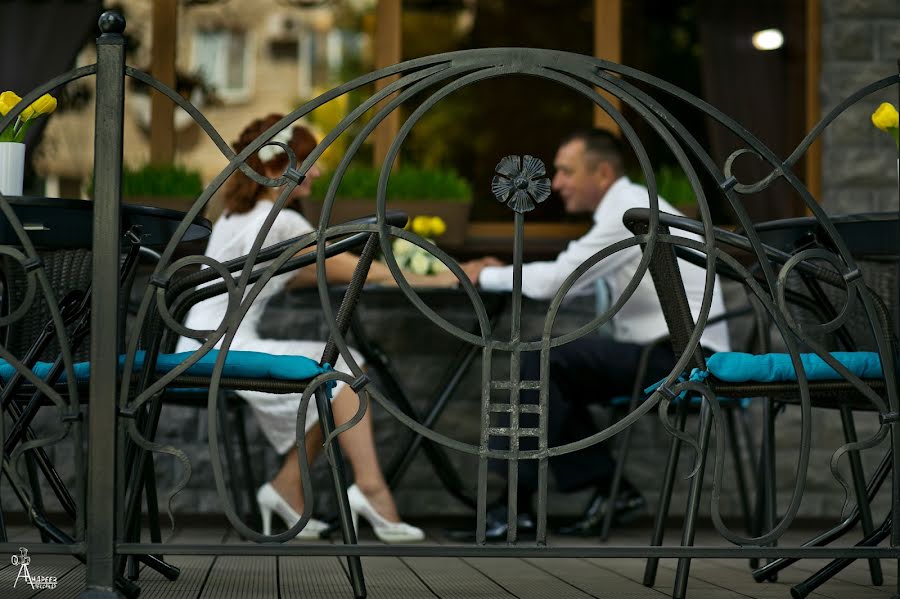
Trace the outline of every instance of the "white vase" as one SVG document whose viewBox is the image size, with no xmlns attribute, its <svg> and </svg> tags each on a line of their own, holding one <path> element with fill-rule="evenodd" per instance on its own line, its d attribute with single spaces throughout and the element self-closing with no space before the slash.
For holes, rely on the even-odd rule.
<svg viewBox="0 0 900 599">
<path fill-rule="evenodd" d="M 0 142 L 0 192 L 5 196 L 21 196 L 22 192 L 25 160 L 25 144 L 14 142 Z"/>
</svg>

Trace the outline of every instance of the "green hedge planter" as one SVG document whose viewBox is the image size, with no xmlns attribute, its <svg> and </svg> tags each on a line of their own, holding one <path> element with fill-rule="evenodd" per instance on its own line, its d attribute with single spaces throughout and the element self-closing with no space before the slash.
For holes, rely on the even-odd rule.
<svg viewBox="0 0 900 599">
<path fill-rule="evenodd" d="M 387 197 L 387 208 L 405 211 L 411 219 L 418 215 L 437 216 L 445 221 L 448 230 L 437 241 L 443 246 L 459 246 L 464 242 L 471 204 L 472 193 L 470 184 L 452 171 L 403 167 L 392 173 L 388 182 Z M 329 222 L 335 224 L 376 213 L 376 201 L 379 170 L 372 168 L 355 168 L 347 170 L 338 189 Z M 311 196 L 300 203 L 305 217 L 314 225 L 318 225 L 321 216 L 323 200 L 332 179 L 327 175 L 314 182 Z"/>
</svg>

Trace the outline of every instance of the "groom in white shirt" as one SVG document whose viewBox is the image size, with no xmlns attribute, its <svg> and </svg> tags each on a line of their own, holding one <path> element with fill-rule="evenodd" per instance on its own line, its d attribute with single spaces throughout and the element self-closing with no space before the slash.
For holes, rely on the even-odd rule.
<svg viewBox="0 0 900 599">
<path fill-rule="evenodd" d="M 642 347 L 668 331 L 649 272 L 613 319 L 613 336 L 589 335 L 552 349 L 549 360 L 549 399 L 548 442 L 551 447 L 577 441 L 598 432 L 588 410 L 588 404 L 609 402 L 614 396 L 630 396 Z M 649 207 L 648 190 L 625 177 L 623 155 L 619 140 L 608 131 L 595 129 L 574 132 L 562 141 L 554 160 L 553 190 L 559 194 L 568 213 L 592 213 L 594 225 L 583 237 L 573 241 L 553 260 L 523 264 L 522 291 L 529 298 L 548 300 L 555 296 L 565 279 L 587 259 L 611 244 L 634 237 L 623 223 L 623 214 L 632 207 Z M 594 487 L 593 495 L 580 519 L 556 531 L 563 534 L 595 535 L 611 502 L 619 522 L 643 508 L 644 499 L 626 479 L 615 502 L 607 501 L 614 463 L 605 442 L 549 460 L 559 490 L 566 493 Z M 606 257 L 580 278 L 568 294 L 575 295 L 593 292 L 597 278 L 604 278 L 614 303 L 634 276 L 641 258 L 641 248 L 634 246 Z M 494 258 L 484 258 L 461 265 L 472 281 L 487 290 L 512 290 L 513 266 L 504 266 Z M 519 461 L 519 533 L 527 533 L 534 525 L 531 497 L 537 488 L 537 460 Z M 705 270 L 680 260 L 686 293 L 695 317 L 699 314 L 705 283 Z M 648 385 L 668 375 L 676 361 L 672 348 L 667 343 L 651 352 L 645 379 Z M 724 322 L 706 328 L 700 341 L 707 350 L 728 351 L 729 342 Z M 488 539 L 506 539 L 505 499 L 488 513 Z M 539 352 L 523 353 L 522 380 L 540 379 Z M 717 280 L 709 318 L 724 312 L 721 288 Z M 522 414 L 521 427 L 537 427 L 535 414 Z M 523 437 L 520 442 L 521 449 L 537 448 L 535 437 Z M 537 391 L 522 391 L 522 402 L 537 403 Z M 680 214 L 661 197 L 658 204 L 661 211 Z M 498 472 L 505 474 L 507 464 L 494 460 Z"/>
</svg>

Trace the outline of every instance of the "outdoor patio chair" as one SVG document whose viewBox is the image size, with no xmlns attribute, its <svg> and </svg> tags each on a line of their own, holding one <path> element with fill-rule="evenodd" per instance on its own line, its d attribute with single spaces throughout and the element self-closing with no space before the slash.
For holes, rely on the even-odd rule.
<svg viewBox="0 0 900 599">
<path fill-rule="evenodd" d="M 329 339 L 322 357 L 318 362 L 303 356 L 277 356 L 252 352 L 230 350 L 226 353 L 215 349 L 176 353 L 166 353 L 176 344 L 179 331 L 170 326 L 182 321 L 192 306 L 205 299 L 231 291 L 245 269 L 251 268 L 248 285 L 269 277 L 314 265 L 317 259 L 315 251 L 295 255 L 276 267 L 269 264 L 289 252 L 315 246 L 314 239 L 303 244 L 306 235 L 261 249 L 255 257 L 240 257 L 222 264 L 222 269 L 206 268 L 183 276 L 153 275 L 150 283 L 158 288 L 156 298 L 165 304 L 150 306 L 150 323 L 142 336 L 143 351 L 137 352 L 132 370 L 139 378 L 133 397 L 134 401 L 126 410 L 132 410 L 150 401 L 150 434 L 154 431 L 163 405 L 168 401 L 183 401 L 186 396 L 196 399 L 199 390 L 252 390 L 273 393 L 297 393 L 307 391 L 310 383 L 329 372 L 338 355 L 338 347 L 333 339 Z M 341 334 L 346 333 L 370 266 L 378 247 L 378 233 L 359 232 L 330 243 L 324 250 L 326 258 L 363 245 L 358 264 L 337 312 L 336 323 Z M 333 438 L 335 427 L 324 384 L 316 386 L 314 391 L 326 444 L 326 453 L 331 464 L 344 543 L 356 544 L 356 533 L 351 523 L 343 463 Z M 164 450 L 146 437 L 137 441 L 146 450 L 139 453 L 132 471 L 126 503 L 127 518 L 138 518 L 142 490 L 153 482 L 151 451 Z M 309 511 L 286 532 L 270 536 L 263 535 L 249 528 L 237 518 L 233 506 L 226 506 L 226 513 L 239 534 L 253 541 L 284 541 L 292 538 L 306 525 Z M 352 581 L 362 589 L 362 574 L 359 558 L 348 557 Z M 406 214 L 390 210 L 385 218 L 389 225 L 403 227 L 407 220 Z M 375 224 L 376 216 L 352 221 L 346 225 Z M 211 456 L 218 456 L 218 440 L 211 437 Z M 369 380 L 365 377 L 351 384 L 351 388 L 362 388 Z M 175 263 L 170 271 L 177 272 L 180 263 Z M 304 479 L 304 490 L 309 491 L 309 481 Z M 233 272 L 231 282 L 222 278 Z M 222 371 L 216 374 L 217 363 L 221 363 Z M 130 434 L 138 438 L 138 431 L 132 430 Z"/>
<path fill-rule="evenodd" d="M 750 503 L 745 464 L 740 446 L 742 435 L 750 456 L 754 456 L 752 439 L 746 419 L 747 401 L 721 398 L 721 405 L 725 415 L 725 423 L 734 470 L 737 492 L 747 532 L 754 530 L 754 515 Z M 610 414 L 623 409 L 630 413 L 649 396 L 644 390 L 655 381 L 648 381 L 646 377 L 647 360 L 655 347 L 672 342 L 669 335 L 663 335 L 643 347 L 631 396 L 614 397 L 610 405 Z M 660 494 L 657 508 L 656 529 L 662 530 L 664 515 L 668 512 L 674 486 L 674 470 L 679 458 L 680 446 L 676 437 L 670 445 L 668 461 L 665 469 L 662 489 L 666 492 Z M 609 497 L 617 497 L 619 492 L 631 446 L 633 428 L 629 427 L 622 434 L 617 451 L 616 465 L 610 486 Z M 717 317 L 709 320 L 708 324 L 744 317 L 753 312 L 750 305 L 728 310 Z M 616 511 L 609 508 L 605 513 L 600 535 L 600 541 L 607 542 Z M 699 412 L 700 403 L 695 401 L 686 403 L 686 409 L 679 412 L 679 421 L 687 418 L 689 411 Z M 756 337 L 756 326 L 747 340 L 748 348 L 754 344 Z M 754 472 L 752 464 L 750 470 Z"/>
<path fill-rule="evenodd" d="M 745 436 L 751 456 L 758 455 L 758 463 L 755 472 L 757 497 L 754 513 L 744 518 L 747 529 L 752 535 L 759 535 L 764 529 L 773 527 L 776 512 L 775 481 L 774 428 L 776 418 L 785 404 L 763 399 L 762 436 L 758 454 L 753 446 L 751 436 L 744 419 Z M 862 522 L 864 533 L 869 534 L 875 530 L 869 505 L 889 473 L 889 461 L 886 455 L 876 474 L 866 483 L 859 452 L 850 452 L 849 457 L 854 490 L 858 502 L 844 520 L 832 530 L 809 542 L 810 545 L 819 546 L 829 543 Z M 828 301 L 817 301 L 794 288 L 786 288 L 785 295 L 794 312 L 807 313 L 821 323 L 835 318 L 836 314 Z M 771 324 L 758 302 L 752 302 L 755 323 L 746 349 L 747 353 L 768 353 L 771 344 L 767 334 Z M 777 572 L 798 560 L 780 557 L 759 568 L 759 559 L 750 559 L 753 577 L 759 582 L 766 580 L 777 581 Z M 845 442 L 852 443 L 858 441 L 851 407 L 843 404 L 839 409 Z M 677 245 L 674 252 L 680 258 L 702 267 L 707 266 L 704 255 Z M 722 280 L 742 282 L 742 275 L 722 262 L 717 265 L 717 273 Z M 654 530 L 654 544 L 662 543 L 663 525 L 668 503 L 658 512 Z M 883 581 L 880 564 L 877 560 L 869 560 L 873 584 L 880 585 Z M 854 342 L 843 327 L 836 332 L 845 348 L 853 348 Z M 651 585 L 655 577 L 655 560 L 651 560 L 646 575 L 646 583 Z M 675 437 L 669 450 L 676 453 L 681 441 Z M 700 234 L 700 223 L 693 222 L 690 231 Z M 673 482 L 667 476 L 662 488 L 670 489 Z M 750 267 L 751 274 L 758 275 L 759 269 L 757 264 Z M 747 398 L 740 400 L 740 405 L 747 406 L 751 402 Z M 724 422 L 730 431 L 732 426 L 730 417 Z"/>
<path fill-rule="evenodd" d="M 669 400 L 675 400 L 683 391 L 708 397 L 759 398 L 804 404 L 804 396 L 814 406 L 875 410 L 879 411 L 883 432 L 892 418 L 889 407 L 896 404 L 895 356 L 896 352 L 889 315 L 883 301 L 863 284 L 854 284 L 862 275 L 857 271 L 843 274 L 781 251 L 755 244 L 746 236 L 715 229 L 717 273 L 732 271 L 750 287 L 755 297 L 766 306 L 767 313 L 777 325 L 789 347 L 799 354 L 798 345 L 815 348 L 817 344 L 788 328 L 787 321 L 793 322 L 791 314 L 782 313 L 783 300 L 791 293 L 770 292 L 722 248 L 727 247 L 755 253 L 757 260 L 767 260 L 777 269 L 782 284 L 792 269 L 818 284 L 851 288 L 847 296 L 855 294 L 876 315 L 870 325 L 877 344 L 878 352 L 809 353 L 796 356 L 802 364 L 802 379 L 795 372 L 791 354 L 771 354 L 753 355 L 723 352 L 707 358 L 688 344 L 695 325 L 689 309 L 676 264 L 676 246 L 686 247 L 695 252 L 703 252 L 703 244 L 669 233 L 672 228 L 703 235 L 703 224 L 688 219 L 660 213 L 658 231 L 649 231 L 650 210 L 634 208 L 625 214 L 625 224 L 637 235 L 657 235 L 650 268 L 677 354 L 690 353 L 691 371 L 683 373 L 684 382 L 673 384 L 675 392 L 662 381 L 656 391 Z M 714 402 L 703 401 L 699 435 L 695 446 L 698 452 L 682 535 L 682 546 L 690 546 L 693 541 L 710 432 L 716 407 Z M 724 536 L 734 543 L 768 545 L 777 538 L 777 530 L 766 530 L 759 538 L 743 538 L 728 531 Z M 679 559 L 673 596 L 685 597 L 690 559 Z M 869 493 L 863 481 L 854 480 L 858 506 L 865 510 Z M 840 453 L 872 446 L 879 437 L 859 443 L 849 440 Z M 644 584 L 653 585 L 657 560 L 648 561 Z M 838 256 L 820 247 L 817 259 L 835 258 L 834 266 L 840 265 Z M 795 502 L 789 509 L 785 519 L 792 519 L 800 504 Z M 713 503 L 713 519 L 718 520 L 717 504 Z M 893 366 L 882 370 L 882 363 Z M 803 480 L 796 484 L 802 490 Z"/>
<path fill-rule="evenodd" d="M 31 367 L 41 360 L 54 360 L 59 358 L 59 343 L 46 301 L 38 292 L 27 312 L 3 328 L 2 346 L 11 356 L 21 360 L 26 366 Z M 90 285 L 91 254 L 86 250 L 59 250 L 41 253 L 41 257 L 48 280 L 60 301 L 61 317 L 70 324 L 81 317 L 85 312 L 84 292 Z M 45 404 L 45 398 L 23 375 L 16 375 L 15 368 L 5 359 L 0 364 L 2 383 L 2 408 L 11 420 L 11 427 L 3 432 L 4 462 L 25 437 L 30 442 L 37 437 L 30 425 L 38 407 Z M 37 470 L 38 466 L 66 514 L 75 520 L 75 502 L 53 465 L 46 451 L 41 448 L 23 455 L 26 464 L 30 495 L 9 479 L 22 504 L 35 520 L 44 540 L 49 536 L 45 528 L 47 522 Z M 27 300 L 28 281 L 26 273 L 14 258 L 4 257 L 2 267 L 2 314 L 6 318 Z M 73 340 L 74 357 L 84 357 L 85 350 L 77 340 Z M 60 377 L 58 372 L 46 380 L 53 382 Z M 48 369 L 43 369 L 42 378 L 49 374 Z"/>
<path fill-rule="evenodd" d="M 740 448 L 740 435 L 743 434 L 747 446 L 751 447 L 751 439 L 744 412 L 747 403 L 727 399 L 721 403 L 727 414 L 726 425 L 729 437 L 729 446 L 734 462 L 738 495 L 747 529 L 751 530 L 753 517 L 748 494 L 744 463 Z M 651 352 L 658 346 L 671 343 L 669 334 L 661 336 L 644 346 L 641 353 L 631 395 L 613 397 L 608 406 L 609 419 L 613 422 L 617 412 L 631 413 L 643 401 L 649 396 L 643 390 L 654 382 L 647 379 L 646 368 Z M 621 434 L 616 451 L 616 464 L 610 484 L 609 497 L 618 497 L 632 443 L 632 427 L 628 427 Z M 596 314 L 601 314 L 607 310 L 610 305 L 609 290 L 605 280 L 601 278 L 595 282 Z M 744 317 L 752 312 L 751 305 L 727 310 L 716 318 L 710 319 L 709 324 Z M 615 518 L 616 510 L 606 510 L 604 516 L 599 537 L 601 542 L 607 542 Z M 671 492 L 665 496 L 660 496 L 659 504 L 667 507 L 671 498 Z M 611 334 L 611 322 L 597 331 L 601 334 Z M 753 344 L 756 337 L 756 326 L 747 340 L 748 346 Z M 699 402 L 694 402 L 689 405 L 695 412 L 699 407 Z M 667 513 L 668 507 L 661 510 Z M 738 427 L 739 421 L 744 426 Z M 754 455 L 751 448 L 750 455 Z"/>
<path fill-rule="evenodd" d="M 258 507 L 255 500 L 256 480 L 251 464 L 249 444 L 244 423 L 246 417 L 244 401 L 233 391 L 221 389 L 217 395 L 217 424 L 223 438 L 237 440 L 237 452 L 232 444 L 226 444 L 224 453 L 230 482 L 229 489 L 234 506 L 240 506 L 240 513 L 252 523 L 258 524 L 260 520 Z M 180 406 L 204 411 L 208 406 L 208 389 L 184 389 L 166 388 L 162 403 L 167 406 Z M 141 247 L 141 255 L 154 265 L 159 264 L 160 254 L 149 248 Z M 176 338 L 169 338 L 167 350 L 174 351 Z M 182 322 L 186 311 L 181 311 L 177 321 Z M 138 306 L 133 306 L 135 314 Z"/>
<path fill-rule="evenodd" d="M 13 318 L 3 329 L 2 345 L 8 357 L 16 359 L 56 393 L 62 402 L 71 402 L 73 388 L 69 383 L 61 348 L 64 343 L 69 349 L 73 360 L 74 388 L 78 403 L 86 402 L 89 394 L 90 368 L 86 341 L 90 319 L 91 271 L 91 251 L 79 249 L 58 249 L 39 252 L 40 265 L 58 302 L 59 314 L 65 328 L 61 334 L 53 319 L 50 303 L 39 294 L 32 298 L 28 275 L 16 259 L 5 257 L 2 266 L 2 298 L 0 302 L 0 314 L 8 318 L 24 305 L 28 310 L 19 318 Z M 10 425 L 3 432 L 3 473 L 44 542 L 71 544 L 76 540 L 54 522 L 47 512 L 38 475 L 39 470 L 65 513 L 74 523 L 79 520 L 77 504 L 44 447 L 46 443 L 32 428 L 32 422 L 42 407 L 55 406 L 64 412 L 64 407 L 49 397 L 7 359 L 0 359 L 0 399 L 4 413 L 9 417 Z M 123 255 L 120 271 L 120 287 L 126 294 L 133 280 L 141 245 L 139 231 L 132 229 L 125 234 L 127 249 Z M 141 555 L 138 559 L 174 581 L 180 570 L 156 557 Z M 138 587 L 120 575 L 116 580 L 117 588 L 128 598 L 136 597 L 141 591 Z M 13 471 L 20 453 L 25 463 L 30 489 L 26 491 Z M 80 427 L 76 425 L 72 432 L 77 453 L 81 445 Z M 81 415 L 64 415 L 62 421 L 77 423 Z M 80 411 L 80 406 L 69 405 L 70 410 Z M 124 308 L 119 318 L 124 323 Z"/>
</svg>

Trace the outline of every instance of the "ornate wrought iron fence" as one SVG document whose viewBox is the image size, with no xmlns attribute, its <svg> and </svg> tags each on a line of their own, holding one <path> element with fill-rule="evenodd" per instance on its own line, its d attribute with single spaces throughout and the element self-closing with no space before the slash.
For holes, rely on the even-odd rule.
<svg viewBox="0 0 900 599">
<path fill-rule="evenodd" d="M 831 221 L 791 169 L 837 115 L 868 95 L 899 83 L 896 75 L 868 84 L 829 113 L 788 158 L 782 160 L 744 128 L 702 100 L 642 72 L 595 58 L 556 51 L 514 48 L 464 51 L 417 59 L 376 71 L 334 88 L 291 113 L 236 155 L 202 114 L 172 89 L 123 63 L 123 19 L 112 12 L 101 17 L 97 64 L 74 70 L 34 90 L 0 122 L 0 130 L 41 94 L 86 76 L 97 75 L 94 182 L 93 275 L 89 449 L 87 465 L 76 455 L 76 468 L 87 467 L 87 489 L 76 490 L 77 515 L 73 534 L 36 548 L 32 552 L 70 553 L 87 559 L 87 597 L 112 596 L 116 589 L 133 592 L 116 574 L 121 556 L 170 554 L 405 556 L 807 557 L 900 558 L 900 531 L 894 529 L 889 547 L 771 547 L 792 524 L 800 507 L 811 444 L 811 404 L 803 370 L 799 367 L 801 420 L 795 489 L 779 523 L 755 537 L 740 536 L 725 525 L 718 509 L 724 454 L 721 434 L 715 449 L 715 487 L 711 500 L 714 525 L 731 546 L 683 547 L 550 546 L 547 535 L 548 460 L 610 439 L 656 409 L 669 431 L 700 451 L 702 442 L 680 432 L 668 422 L 667 407 L 683 391 L 701 397 L 718 429 L 722 418 L 709 387 L 682 379 L 708 319 L 718 261 L 742 273 L 798 365 L 801 341 L 823 353 L 786 311 L 783 282 L 787 272 L 813 260 L 827 260 L 842 280 L 849 298 L 861 303 L 870 323 L 878 322 L 877 306 L 861 286 L 856 263 Z M 228 349 L 248 306 L 275 271 L 308 242 L 364 231 L 377 233 L 385 260 L 407 300 L 440 330 L 481 349 L 482 374 L 479 443 L 467 443 L 426 428 L 403 413 L 368 380 L 350 352 L 328 298 L 324 243 L 317 246 L 318 289 L 334 345 L 349 365 L 351 372 L 320 375 L 305 390 L 297 427 L 298 445 L 304 447 L 304 407 L 328 381 L 340 379 L 359 389 L 361 414 L 372 400 L 413 432 L 477 460 L 477 542 L 470 546 L 387 546 L 356 543 L 352 534 L 344 545 L 283 544 L 308 520 L 313 501 L 308 501 L 304 518 L 288 532 L 266 538 L 243 523 L 228 495 L 220 462 L 212 461 L 216 487 L 229 522 L 256 545 L 197 545 L 123 542 L 126 508 L 124 444 L 174 455 L 186 465 L 182 487 L 190 470 L 188 457 L 176 447 L 164 447 L 145 437 L 134 418 L 165 387 L 219 342 Z M 544 165 L 533 156 L 506 157 L 498 166 L 491 190 L 510 208 L 514 224 L 511 331 L 494 330 L 477 291 L 451 256 L 415 234 L 389 224 L 385 217 L 390 170 L 404 141 L 422 116 L 455 90 L 492 78 L 510 76 L 538 77 L 566 87 L 609 112 L 636 155 L 647 184 L 650 211 L 647 232 L 604 248 L 569 276 L 551 302 L 540 340 L 523 340 L 520 329 L 524 227 L 527 213 L 550 193 Z M 704 254 L 707 272 L 702 308 L 687 341 L 688 347 L 660 387 L 630 413 L 594 436 L 561 446 L 547 445 L 548 380 L 522 381 L 519 374 L 520 354 L 538 350 L 546 374 L 549 350 L 585 335 L 612 319 L 634 292 L 662 243 L 686 246 Z M 122 372 L 118 372 L 118 277 L 120 254 L 119 211 L 125 76 L 139 79 L 186 110 L 229 161 L 195 202 L 163 252 L 139 307 L 137 330 L 160 319 L 174 332 L 201 338 L 203 345 L 190 360 L 144 387 L 133 385 L 140 334 L 131 335 Z M 259 183 L 281 189 L 275 208 L 256 238 L 250 261 L 258 255 L 269 228 L 294 188 L 331 144 L 370 111 L 371 117 L 352 140 L 333 177 L 317 230 L 283 251 L 253 284 L 245 274 L 227 291 L 233 300 L 227 317 L 213 334 L 187 330 L 172 318 L 163 288 L 181 269 L 202 264 L 223 273 L 221 265 L 203 257 L 174 258 L 177 245 L 213 195 L 237 169 Z M 812 251 L 795 254 L 779 274 L 771 264 L 738 197 L 764 188 L 777 180 L 787 182 L 821 224 L 835 252 Z M 377 125 L 411 98 L 428 94 L 403 123 L 382 164 L 377 197 L 377 225 L 332 225 L 330 217 L 337 188 L 352 158 Z M 704 241 L 661 234 L 657 190 L 650 158 L 630 122 L 598 90 L 616 97 L 664 141 L 688 177 L 699 205 Z M 244 162 L 280 131 L 326 103 L 378 80 L 391 81 L 345 117 L 300 165 L 293 157 L 283 175 L 273 180 L 251 170 Z M 477 335 L 456 327 L 430 308 L 404 278 L 390 246 L 397 237 L 430 251 L 457 276 L 481 327 Z M 552 327 L 566 294 L 587 271 L 615 253 L 639 246 L 643 254 L 635 276 L 610 308 L 574 331 L 554 336 Z M 0 320 L 0 326 L 13 322 L 29 309 L 37 292 L 44 294 L 57 330 L 64 330 L 60 306 L 28 233 L 4 197 L 0 206 L 18 241 L 0 249 L 28 273 L 27 298 Z M 29 443 L 32 450 L 67 436 L 79 451 L 82 432 L 78 416 L 82 399 L 75 377 L 71 347 L 62 335 L 59 349 L 68 379 L 64 393 L 43 381 L 1 345 L 0 355 L 62 411 L 61 435 Z M 747 147 L 734 153 L 722 168 L 652 94 L 663 94 L 699 110 L 742 140 Z M 743 229 L 762 272 L 759 279 L 717 247 L 702 176 L 712 179 Z M 892 443 L 894 474 L 900 464 L 900 434 L 895 370 L 887 367 L 884 397 L 847 376 L 884 417 L 874 437 L 836 450 L 834 461 L 849 450 Z M 491 458 L 509 462 L 509 545 L 484 544 L 488 488 L 487 463 Z M 523 459 L 539 461 L 537 541 L 523 544 L 516 536 L 516 464 Z M 772 173 L 761 181 L 742 183 L 732 174 L 733 163 L 747 153 L 767 163 Z M 539 390 L 538 429 L 525 431 L 519 424 L 521 390 Z M 334 469 L 340 468 L 340 455 L 332 445 L 343 427 L 329 432 L 326 442 Z M 508 362 L 510 376 L 501 380 L 490 378 L 492 363 Z M 893 517 L 900 515 L 900 482 L 892 476 Z M 889 338 L 875 330 L 880 355 L 893 357 Z M 539 439 L 537 450 L 521 450 L 517 440 L 526 433 Z M 510 438 L 509 450 L 491 449 L 488 439 L 494 434 Z M 214 398 L 220 383 L 224 352 L 219 357 L 209 393 Z M 491 427 L 492 413 L 510 413 L 509 427 Z M 210 426 L 210 455 L 220 455 L 215 426 Z M 4 456 L 4 474 L 15 478 L 12 456 Z M 312 499 L 311 479 L 304 472 L 304 495 Z M 209 400 L 209 420 L 215 424 L 217 403 Z M 360 576 L 353 587 L 357 596 L 366 593 Z M 842 325 L 841 317 L 823 326 L 829 330 Z M 494 402 L 495 392 L 509 393 L 502 402 Z M 12 543 L 0 547 L 14 553 Z"/>
</svg>

